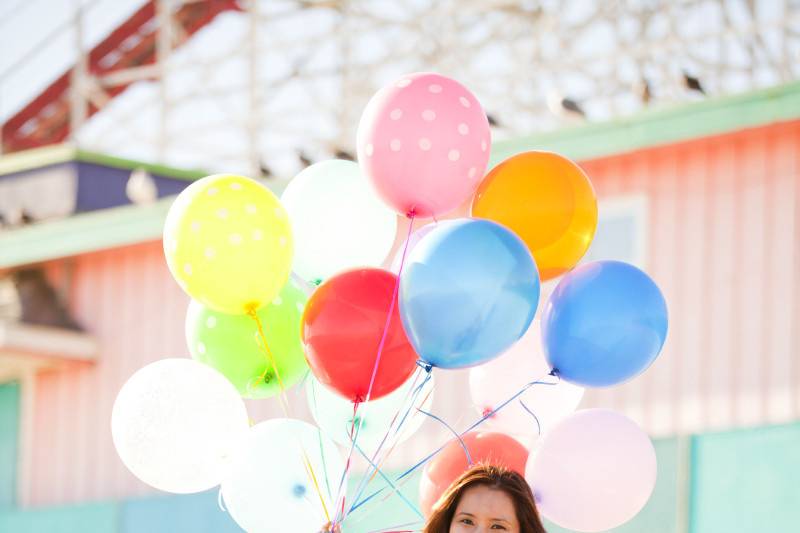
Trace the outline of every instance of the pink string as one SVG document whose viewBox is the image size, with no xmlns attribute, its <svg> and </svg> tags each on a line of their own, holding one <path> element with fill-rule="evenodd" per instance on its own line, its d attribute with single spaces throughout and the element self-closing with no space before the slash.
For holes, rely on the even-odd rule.
<svg viewBox="0 0 800 533">
<path fill-rule="evenodd" d="M 410 221 L 408 230 L 404 245 L 403 251 L 391 301 L 389 311 L 379 346 L 376 360 L 371 377 L 365 401 L 369 401 L 377 371 L 382 354 L 383 349 L 387 336 L 399 290 L 400 279 L 403 269 L 411 235 L 413 228 L 413 224 L 415 216 L 413 210 L 410 214 Z"/>
<path fill-rule="evenodd" d="M 379 345 L 375 362 L 368 387 L 366 398 L 361 402 L 355 402 L 354 413 L 354 421 L 356 416 L 358 408 L 361 404 L 369 401 L 387 337 L 393 314 L 399 290 L 400 279 L 403 269 L 415 218 L 415 214 L 413 210 L 408 214 L 410 219 L 400 264 L 394 287 L 389 309 Z M 354 435 L 342 479 L 343 480 L 349 471 L 355 444 L 364 421 L 362 418 Z M 341 515 L 344 509 L 344 503 L 343 501 L 341 511 L 337 511 L 337 515 L 332 523 L 335 526 L 342 519 Z M 337 496 L 337 501 L 341 496 L 341 492 L 343 483 L 341 481 Z"/>
</svg>

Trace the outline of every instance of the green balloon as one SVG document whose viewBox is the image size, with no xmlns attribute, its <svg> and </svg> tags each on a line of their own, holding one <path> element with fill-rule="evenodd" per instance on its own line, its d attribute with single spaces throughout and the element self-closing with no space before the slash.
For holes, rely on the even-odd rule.
<svg viewBox="0 0 800 533">
<path fill-rule="evenodd" d="M 290 280 L 276 298 L 257 312 L 270 351 L 279 375 L 279 379 L 262 345 L 256 321 L 251 316 L 226 314 L 212 310 L 193 300 L 189 306 L 186 319 L 186 335 L 188 347 L 193 358 L 211 366 L 226 376 L 245 398 L 259 399 L 273 396 L 281 393 L 281 383 L 287 389 L 299 381 L 308 369 L 303 350 L 300 331 L 302 314 L 307 300 L 306 293 Z"/>
</svg>

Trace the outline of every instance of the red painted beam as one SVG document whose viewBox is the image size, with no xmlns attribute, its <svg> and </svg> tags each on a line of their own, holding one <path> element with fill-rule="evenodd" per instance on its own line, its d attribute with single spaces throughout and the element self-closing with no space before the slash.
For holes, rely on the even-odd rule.
<svg viewBox="0 0 800 533">
<path fill-rule="evenodd" d="M 64 141 L 70 134 L 70 90 L 72 69 L 69 69 L 2 125 L 3 153 L 11 152 Z M 88 69 L 93 76 L 101 76 L 122 69 L 154 63 L 156 58 L 156 8 L 154 0 L 149 0 L 88 53 Z M 186 35 L 190 36 L 209 23 L 221 12 L 241 9 L 237 0 L 207 0 L 183 4 L 173 15 L 174 22 L 181 27 Z M 124 91 L 131 84 L 125 84 L 105 89 L 109 96 L 113 97 Z M 98 111 L 95 106 L 90 105 L 88 111 L 89 117 Z"/>
</svg>

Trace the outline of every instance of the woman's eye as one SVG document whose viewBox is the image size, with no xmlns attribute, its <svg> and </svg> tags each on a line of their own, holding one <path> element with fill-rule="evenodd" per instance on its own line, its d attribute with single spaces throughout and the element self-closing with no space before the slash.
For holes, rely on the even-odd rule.
<svg viewBox="0 0 800 533">
<path fill-rule="evenodd" d="M 474 525 L 471 519 L 467 518 L 463 518 L 460 522 L 467 525 Z"/>
<path fill-rule="evenodd" d="M 493 525 L 492 525 L 491 529 L 502 530 L 506 530 L 506 527 L 502 526 L 504 525 L 495 524 Z"/>
</svg>

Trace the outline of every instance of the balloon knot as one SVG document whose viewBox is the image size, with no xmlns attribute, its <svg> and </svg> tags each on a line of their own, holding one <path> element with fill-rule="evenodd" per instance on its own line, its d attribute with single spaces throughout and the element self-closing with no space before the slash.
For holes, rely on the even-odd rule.
<svg viewBox="0 0 800 533">
<path fill-rule="evenodd" d="M 421 368 L 427 373 L 429 373 L 432 371 L 433 365 L 429 363 L 427 363 L 421 360 L 417 360 L 416 364 Z"/>
<path fill-rule="evenodd" d="M 490 407 L 485 407 L 482 412 L 482 417 L 487 418 L 485 417 L 493 418 L 494 416 L 493 409 Z"/>
</svg>

